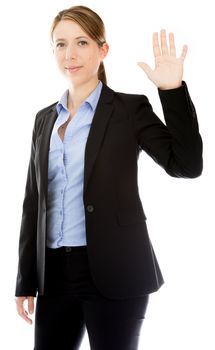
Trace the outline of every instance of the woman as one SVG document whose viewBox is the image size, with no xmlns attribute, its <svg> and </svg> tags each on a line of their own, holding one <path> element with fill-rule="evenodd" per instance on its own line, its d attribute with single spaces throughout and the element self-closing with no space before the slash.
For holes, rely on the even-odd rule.
<svg viewBox="0 0 215 350">
<path fill-rule="evenodd" d="M 113 91 L 107 86 L 103 61 L 108 52 L 103 22 L 99 16 L 87 7 L 77 6 L 61 11 L 54 20 L 51 32 L 54 53 L 60 70 L 67 79 L 69 87 L 58 102 L 38 112 L 33 130 L 32 145 L 23 209 L 19 249 L 19 263 L 16 290 L 16 304 L 19 315 L 29 323 L 33 323 L 28 314 L 34 312 L 34 298 L 38 292 L 35 322 L 35 350 L 64 349 L 78 349 L 86 326 L 92 350 L 137 350 L 140 331 L 147 306 L 149 294 L 158 290 L 164 281 L 147 232 L 146 219 L 138 192 L 137 177 L 137 162 L 140 151 L 144 149 L 170 176 L 194 178 L 202 173 L 202 144 L 195 109 L 189 95 L 186 83 L 182 81 L 183 65 L 188 48 L 184 46 L 180 57 L 176 58 L 174 35 L 169 33 L 169 45 L 164 29 L 160 34 L 160 46 L 157 32 L 153 37 L 153 47 L 155 59 L 154 71 L 145 63 L 139 63 L 151 81 L 157 86 L 165 117 L 166 125 L 155 115 L 146 96 L 120 93 Z M 25 299 L 28 304 L 28 313 L 24 306 Z"/>
</svg>

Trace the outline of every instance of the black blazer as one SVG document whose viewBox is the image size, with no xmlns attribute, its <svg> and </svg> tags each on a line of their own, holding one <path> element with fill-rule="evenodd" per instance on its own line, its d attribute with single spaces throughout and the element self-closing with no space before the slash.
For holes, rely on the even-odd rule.
<svg viewBox="0 0 215 350">
<path fill-rule="evenodd" d="M 95 284 L 104 296 L 112 298 L 121 298 L 139 296 L 157 291 L 164 282 L 147 230 L 146 219 L 138 191 L 137 174 L 137 168 L 138 158 L 141 150 L 146 151 L 170 176 L 194 178 L 200 175 L 202 171 L 202 141 L 199 133 L 196 112 L 184 81 L 182 87 L 176 89 L 163 91 L 158 90 L 164 113 L 166 125 L 155 115 L 146 96 L 127 94 L 115 92 L 104 84 L 86 144 L 84 170 L 84 186 L 83 199 L 85 208 L 87 247 L 90 268 Z M 32 146 L 25 193 L 19 245 L 19 262 L 16 289 L 16 296 L 36 296 L 37 290 L 40 296 L 45 292 L 44 283 L 45 273 L 47 188 L 49 142 L 53 126 L 57 117 L 56 108 L 56 102 L 54 104 L 38 112 L 35 121 L 32 140 Z"/>
</svg>

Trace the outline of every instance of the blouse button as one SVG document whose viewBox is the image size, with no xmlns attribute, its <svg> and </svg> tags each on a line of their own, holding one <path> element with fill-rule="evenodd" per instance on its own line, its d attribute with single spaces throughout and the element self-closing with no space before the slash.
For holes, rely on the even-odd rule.
<svg viewBox="0 0 215 350">
<path fill-rule="evenodd" d="M 93 212 L 94 210 L 94 209 L 93 205 L 87 205 L 87 208 L 86 208 L 89 213 Z"/>
</svg>

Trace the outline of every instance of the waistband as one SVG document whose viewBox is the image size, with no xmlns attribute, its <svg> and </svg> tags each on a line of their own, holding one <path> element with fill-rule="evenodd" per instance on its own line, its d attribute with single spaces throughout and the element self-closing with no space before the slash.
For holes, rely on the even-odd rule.
<svg viewBox="0 0 215 350">
<path fill-rule="evenodd" d="M 52 248 L 46 247 L 46 249 L 47 253 L 54 254 L 62 254 L 67 253 L 65 254 L 76 252 L 85 252 L 87 251 L 87 247 L 86 245 L 84 246 L 64 246 L 57 248 Z"/>
</svg>

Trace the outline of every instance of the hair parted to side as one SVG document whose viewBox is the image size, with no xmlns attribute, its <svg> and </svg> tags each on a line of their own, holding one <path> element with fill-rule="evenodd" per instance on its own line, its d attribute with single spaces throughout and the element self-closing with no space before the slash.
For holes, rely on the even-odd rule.
<svg viewBox="0 0 215 350">
<path fill-rule="evenodd" d="M 92 39 L 101 47 L 106 41 L 105 36 L 105 27 L 103 22 L 99 15 L 95 12 L 89 8 L 84 6 L 74 6 L 67 9 L 60 11 L 54 19 L 51 28 L 51 38 L 53 42 L 53 32 L 58 23 L 63 20 L 70 20 L 76 22 L 89 36 Z M 106 74 L 105 69 L 103 62 L 101 62 L 99 67 L 98 74 L 98 79 L 102 81 L 103 83 L 107 84 Z"/>
</svg>

